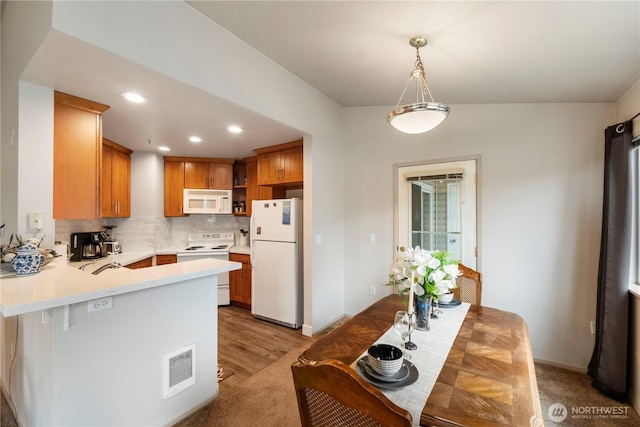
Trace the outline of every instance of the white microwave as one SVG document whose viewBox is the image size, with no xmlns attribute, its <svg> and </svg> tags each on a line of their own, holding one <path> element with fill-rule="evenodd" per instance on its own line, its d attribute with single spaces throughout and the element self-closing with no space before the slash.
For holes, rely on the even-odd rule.
<svg viewBox="0 0 640 427">
<path fill-rule="evenodd" d="M 188 214 L 232 214 L 232 190 L 189 189 L 184 189 L 183 198 L 183 213 Z"/>
</svg>

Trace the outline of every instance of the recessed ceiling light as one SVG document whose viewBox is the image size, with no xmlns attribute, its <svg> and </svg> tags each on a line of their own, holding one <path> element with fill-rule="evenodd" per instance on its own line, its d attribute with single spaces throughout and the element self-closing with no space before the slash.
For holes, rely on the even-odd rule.
<svg viewBox="0 0 640 427">
<path fill-rule="evenodd" d="M 228 127 L 227 130 L 232 133 L 239 133 L 243 132 L 243 129 L 241 127 L 234 125 L 232 125 Z"/>
<path fill-rule="evenodd" d="M 196 136 L 191 136 L 190 138 L 189 136 L 189 141 L 196 143 L 202 142 L 202 139 L 200 137 Z"/>
<path fill-rule="evenodd" d="M 165 152 L 171 151 L 169 150 L 171 149 L 165 146 L 161 146 L 157 148 L 159 149 L 158 150 Z"/>
<path fill-rule="evenodd" d="M 132 92 L 125 92 L 121 94 L 122 97 L 129 101 L 133 103 L 144 103 L 149 102 L 147 98 L 139 94 Z"/>
</svg>

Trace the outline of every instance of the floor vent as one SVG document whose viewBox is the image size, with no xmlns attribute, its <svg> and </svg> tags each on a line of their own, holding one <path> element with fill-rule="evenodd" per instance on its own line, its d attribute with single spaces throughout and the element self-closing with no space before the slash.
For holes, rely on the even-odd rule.
<svg viewBox="0 0 640 427">
<path fill-rule="evenodd" d="M 169 398 L 178 393 L 195 384 L 196 380 L 195 370 L 196 362 L 195 345 L 191 345 L 170 354 L 164 356 L 164 399 Z"/>
</svg>

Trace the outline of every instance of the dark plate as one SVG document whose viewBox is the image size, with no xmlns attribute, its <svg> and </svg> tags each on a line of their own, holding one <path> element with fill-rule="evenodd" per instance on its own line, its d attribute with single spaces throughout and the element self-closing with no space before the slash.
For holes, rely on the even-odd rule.
<svg viewBox="0 0 640 427">
<path fill-rule="evenodd" d="M 456 299 L 454 299 L 451 301 L 446 303 L 444 302 L 440 302 L 439 301 L 438 306 L 444 308 L 459 306 L 461 303 L 461 301 Z"/>
<path fill-rule="evenodd" d="M 402 363 L 404 368 L 405 364 L 408 367 L 409 375 L 402 380 L 393 382 L 382 381 L 368 374 L 367 370 L 368 366 L 366 361 L 367 357 L 365 356 L 357 362 L 356 369 L 360 376 L 366 380 L 366 381 L 380 389 L 396 389 L 414 383 L 418 377 L 418 371 L 414 364 L 406 360 Z"/>
</svg>

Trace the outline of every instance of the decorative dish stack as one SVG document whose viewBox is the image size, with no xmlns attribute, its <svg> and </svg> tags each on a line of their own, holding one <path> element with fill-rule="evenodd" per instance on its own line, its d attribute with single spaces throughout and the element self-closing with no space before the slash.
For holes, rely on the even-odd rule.
<svg viewBox="0 0 640 427">
<path fill-rule="evenodd" d="M 417 380 L 418 376 L 418 371 L 414 364 L 405 359 L 403 351 L 399 348 L 388 344 L 375 344 L 369 348 L 368 354 L 360 359 L 357 363 L 357 371 L 361 377 L 373 385 L 381 389 L 393 389 L 405 386 L 411 384 Z"/>
</svg>

